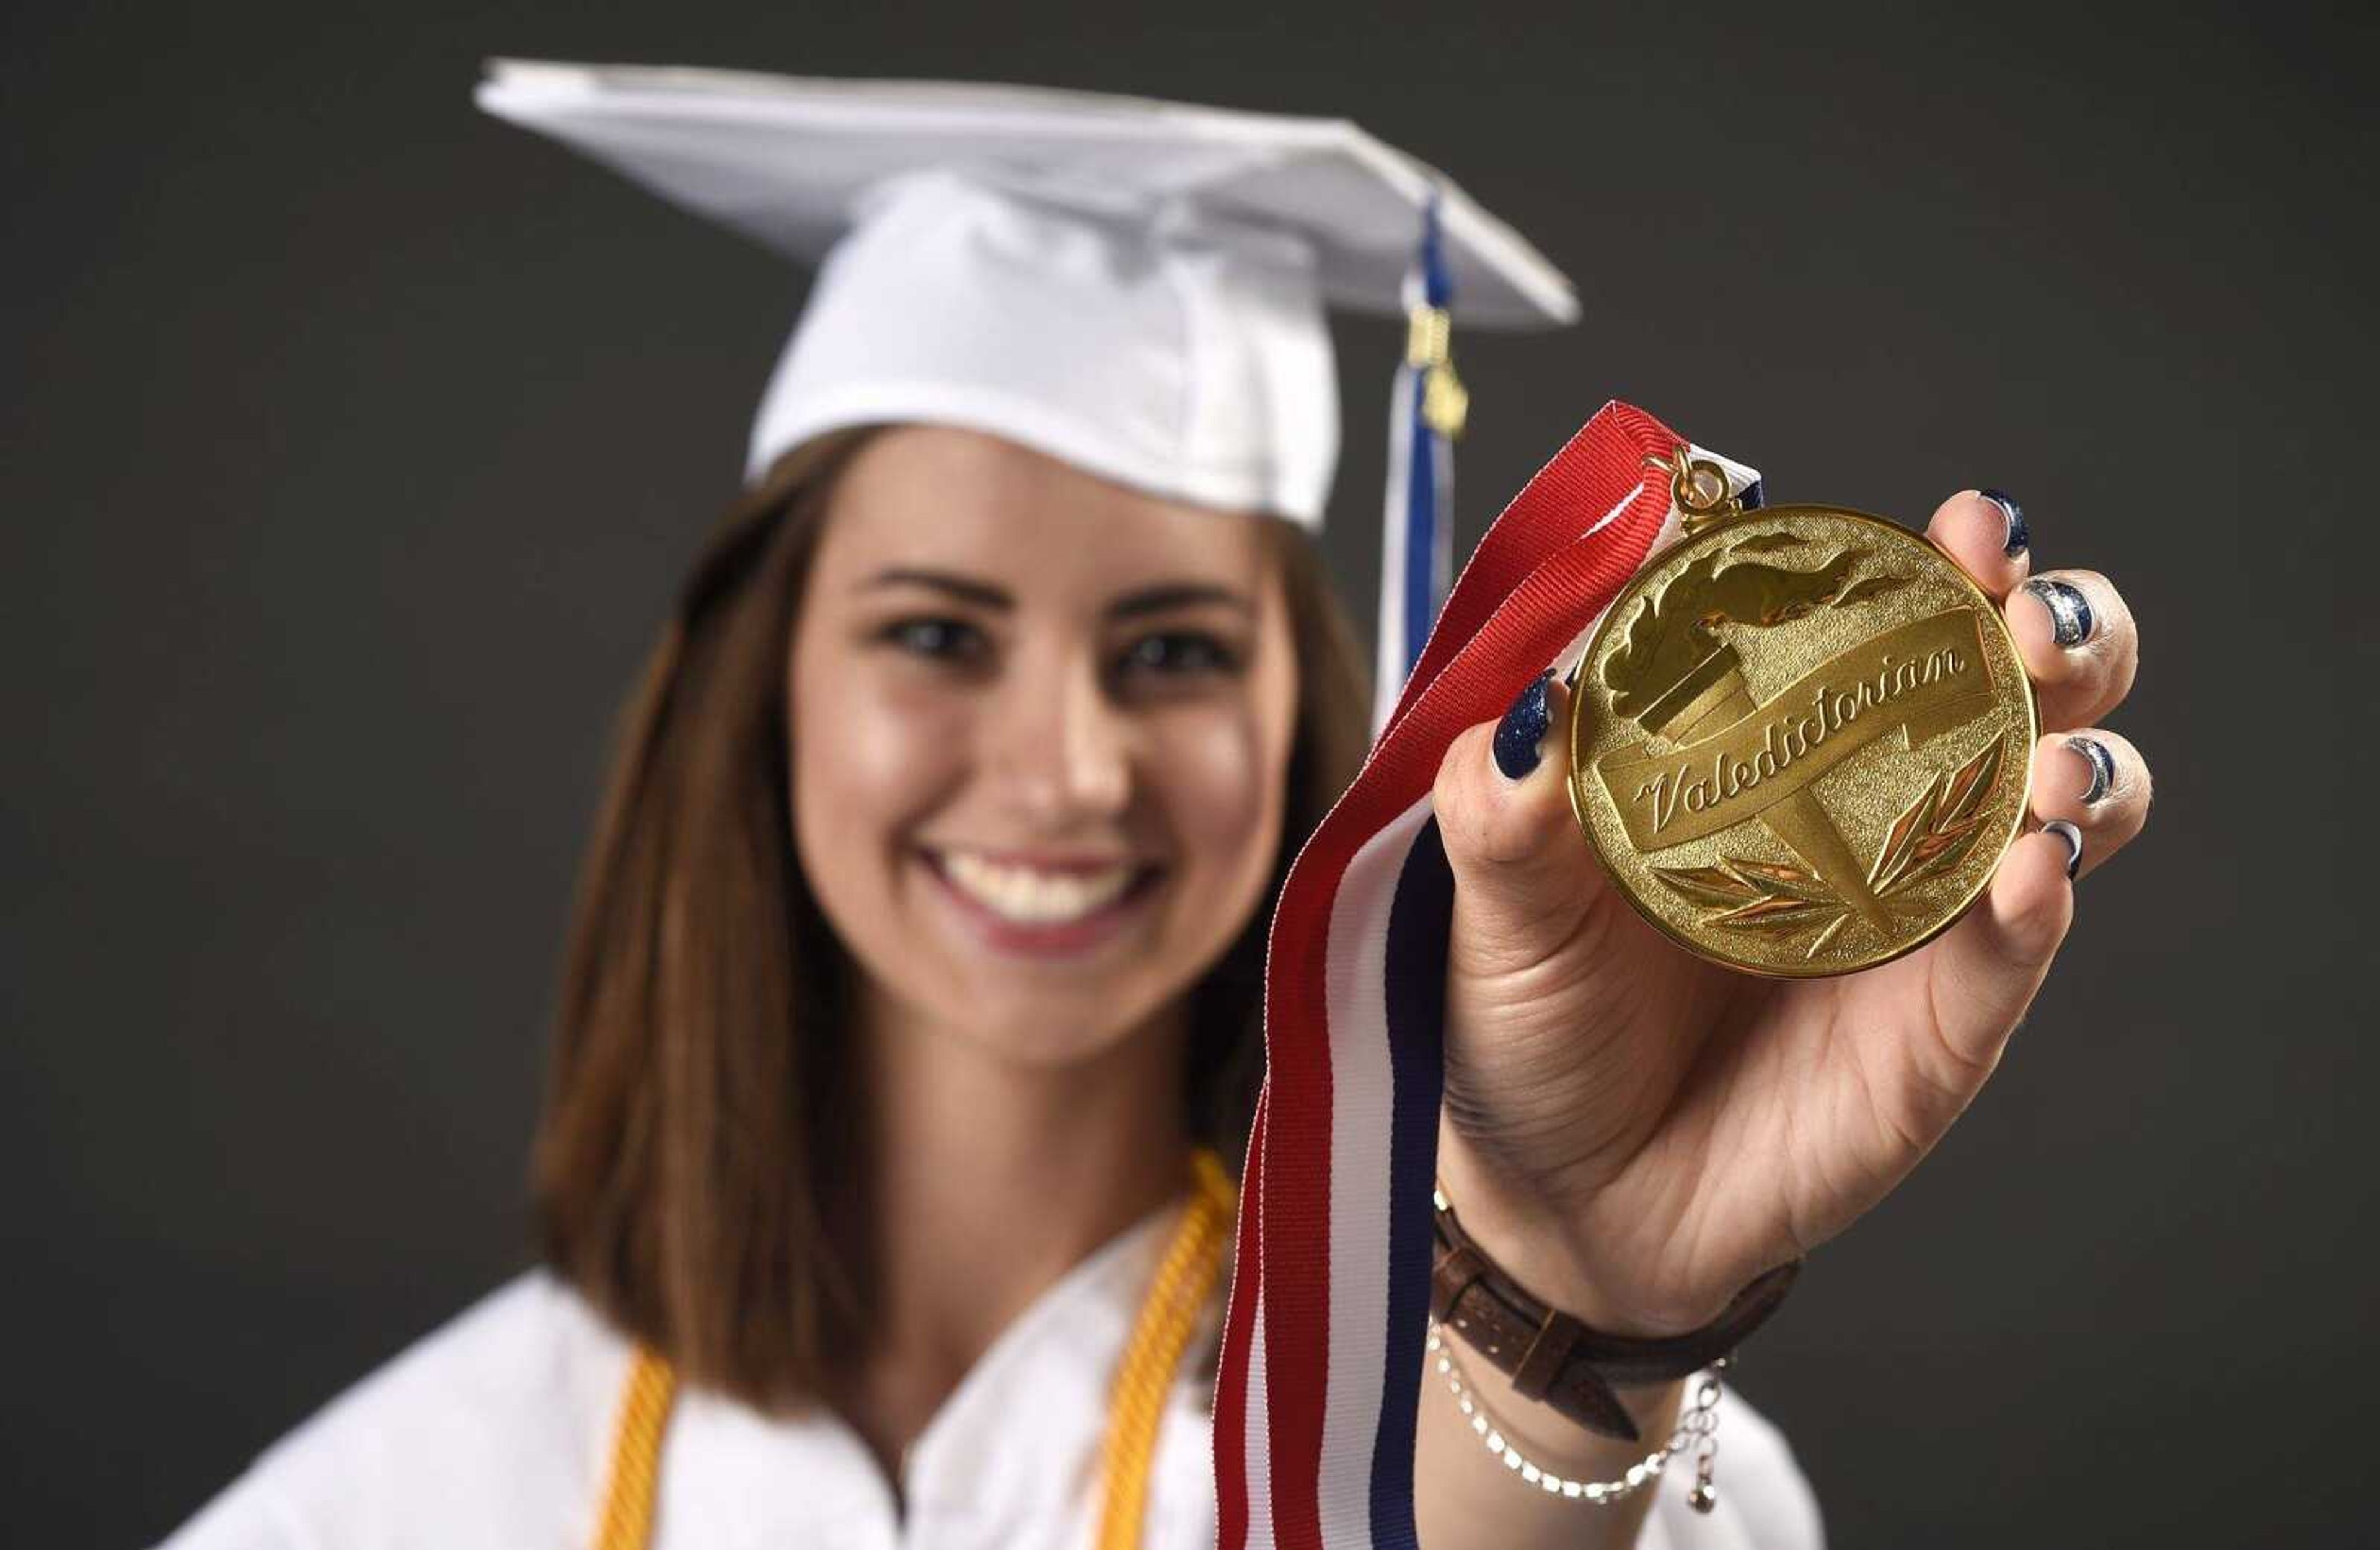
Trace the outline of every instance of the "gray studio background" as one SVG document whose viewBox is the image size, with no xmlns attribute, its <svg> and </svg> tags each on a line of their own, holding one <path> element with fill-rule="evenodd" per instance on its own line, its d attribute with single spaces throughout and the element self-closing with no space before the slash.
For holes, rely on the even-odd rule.
<svg viewBox="0 0 2380 1550">
<path fill-rule="evenodd" d="M 2072 943 L 1990 1090 L 1912 1183 L 1814 1262 L 1788 1309 L 1748 1351 L 1743 1384 L 1788 1428 L 1843 1545 L 2340 1544 L 2367 1538 L 2376 1041 L 2349 770 L 2375 668 L 2370 584 L 2372 12 L 2167 16 L 2153 24 L 1768 7 L 1755 21 L 1617 5 L 1393 18 L 1355 3 L 1131 18 L 1122 8 L 414 6 L 367 17 L 283 6 L 11 8 L 0 25 L 0 1310 L 9 1339 L 0 1464 L 12 1544 L 140 1544 L 177 1522 L 275 1435 L 525 1263 L 524 1168 L 552 972 L 614 705 L 740 462 L 748 409 L 803 291 L 774 261 L 468 108 L 477 59 L 492 53 L 1034 81 L 1348 116 L 1447 168 L 1576 276 L 1586 321 L 1567 334 L 1461 338 L 1475 426 L 1460 453 L 1464 544 L 1588 411 L 1617 394 L 1768 471 L 1775 497 L 1822 499 L 1917 518 L 1961 485 L 2002 485 L 2032 514 L 2037 564 L 2105 567 L 2132 598 L 2148 649 L 2124 729 L 2155 762 L 2158 810 L 2137 852 L 2085 884 Z M 1330 545 L 1351 599 L 1370 617 L 1384 395 L 1399 326 L 1342 325 L 1348 432 Z"/>
</svg>

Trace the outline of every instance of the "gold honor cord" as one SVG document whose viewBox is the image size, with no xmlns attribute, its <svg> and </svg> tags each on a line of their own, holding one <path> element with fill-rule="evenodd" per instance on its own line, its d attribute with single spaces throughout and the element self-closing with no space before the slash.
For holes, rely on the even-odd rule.
<svg viewBox="0 0 2380 1550">
<path fill-rule="evenodd" d="M 1165 1402 L 1187 1344 L 1197 1327 L 1220 1273 L 1235 1203 L 1233 1188 L 1214 1153 L 1201 1148 L 1194 1156 L 1195 1192 L 1143 1302 L 1116 1377 L 1102 1455 L 1104 1498 L 1096 1550 L 1132 1550 L 1139 1542 L 1160 1423 Z"/>
<path fill-rule="evenodd" d="M 650 1539 L 662 1435 L 674 1398 L 675 1375 L 667 1360 L 640 1345 L 633 1354 L 617 1424 L 609 1479 L 598 1531 L 597 1550 L 643 1550 Z"/>
<path fill-rule="evenodd" d="M 1175 1374 L 1219 1278 L 1235 1204 L 1234 1190 L 1215 1154 L 1202 1148 L 1194 1155 L 1195 1191 L 1142 1303 L 1117 1374 L 1102 1449 L 1103 1499 L 1098 1550 L 1129 1550 L 1139 1542 L 1161 1413 Z M 676 1388 L 674 1373 L 665 1358 L 640 1345 L 632 1357 L 618 1420 L 595 1550 L 645 1550 L 650 1541 L 662 1439 Z"/>
</svg>

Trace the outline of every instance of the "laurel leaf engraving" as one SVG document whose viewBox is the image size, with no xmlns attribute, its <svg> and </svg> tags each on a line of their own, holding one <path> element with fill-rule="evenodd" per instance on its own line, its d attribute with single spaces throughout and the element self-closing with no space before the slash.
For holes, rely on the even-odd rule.
<svg viewBox="0 0 2380 1550">
<path fill-rule="evenodd" d="M 1708 924 L 1730 926 L 1783 926 L 1801 924 L 1842 913 L 1840 906 L 1788 897 L 1768 897 L 1712 917 Z"/>
<path fill-rule="evenodd" d="M 1770 932 L 1791 932 L 1814 925 L 1831 925 L 1846 912 L 1843 903 L 1825 883 L 1802 866 L 1740 857 L 1724 857 L 1717 867 L 1652 868 L 1654 875 L 1680 895 L 1719 912 L 1703 918 L 1704 925 Z"/>
<path fill-rule="evenodd" d="M 1752 882 L 1781 895 L 1811 902 L 1834 902 L 1834 894 L 1814 874 L 1798 866 L 1730 857 L 1728 865 Z"/>
<path fill-rule="evenodd" d="M 1876 886 L 1885 877 L 1902 866 L 1931 817 L 1931 807 L 1937 787 L 1936 782 L 1929 782 L 1925 792 L 1917 802 L 1904 811 L 1888 831 L 1868 878 L 1871 887 Z"/>
<path fill-rule="evenodd" d="M 1943 806 L 1945 822 L 1963 822 L 1977 811 L 1997 783 L 2002 744 L 1997 738 L 1952 776 Z"/>
<path fill-rule="evenodd" d="M 2001 740 L 1997 737 L 1955 770 L 1937 775 L 1888 830 L 1869 877 L 1880 899 L 1957 867 L 1973 849 L 1981 837 L 1985 806 L 1998 785 L 2001 766 Z"/>
<path fill-rule="evenodd" d="M 1654 875 L 1674 890 L 1696 902 L 1726 909 L 1760 898 L 1760 890 L 1741 878 L 1717 867 L 1674 868 L 1653 867 Z"/>
<path fill-rule="evenodd" d="M 1923 849 L 1906 879 L 1909 885 L 1956 867 L 1975 846 L 1981 836 L 1981 828 L 1970 825 L 1953 836 L 1940 837 Z"/>
</svg>

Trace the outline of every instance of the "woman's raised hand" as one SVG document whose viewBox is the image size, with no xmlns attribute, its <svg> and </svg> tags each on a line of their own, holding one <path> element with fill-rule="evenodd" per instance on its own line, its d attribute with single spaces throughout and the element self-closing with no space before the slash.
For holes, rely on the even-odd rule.
<svg viewBox="0 0 2380 1550">
<path fill-rule="evenodd" d="M 1558 684 L 1453 741 L 1436 781 L 1434 806 L 1456 883 L 1447 988 L 1447 1095 L 1439 1171 L 1468 1230 L 1530 1290 L 1611 1334 L 1670 1334 L 1706 1323 L 1748 1279 L 1837 1234 L 1901 1181 L 1978 1092 L 2043 981 L 2072 920 L 2072 860 L 2086 876 L 2140 832 L 2150 803 L 2150 773 L 2131 743 L 2097 725 L 2130 691 L 2139 651 L 2133 618 L 2110 582 L 2094 571 L 2030 573 L 2023 522 L 2010 503 L 1966 491 L 1939 507 L 1927 532 L 2002 606 L 2038 694 L 2044 736 L 2033 752 L 2033 817 L 2073 825 L 2081 853 L 2058 830 L 2024 834 L 2005 854 L 1988 890 L 1953 927 L 1922 950 L 1866 972 L 1828 980 L 1772 981 L 1742 975 L 1693 957 L 1645 923 L 1608 880 L 1574 826 L 1560 757 L 1539 757 L 1538 736 L 1566 724 L 1566 693 Z"/>
</svg>

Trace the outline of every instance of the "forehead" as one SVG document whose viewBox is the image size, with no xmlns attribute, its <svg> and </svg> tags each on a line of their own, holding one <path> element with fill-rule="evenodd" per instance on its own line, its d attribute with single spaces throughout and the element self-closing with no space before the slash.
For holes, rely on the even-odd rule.
<svg viewBox="0 0 2380 1550">
<path fill-rule="evenodd" d="M 820 576 L 849 581 L 892 566 L 958 571 L 999 582 L 1022 597 L 1101 596 L 1151 583 L 1203 582 L 1257 592 L 1277 563 L 1260 516 L 1197 507 L 1137 491 L 1002 439 L 956 429 L 917 426 L 877 432 L 856 454 L 836 482 L 816 564 Z"/>
</svg>

